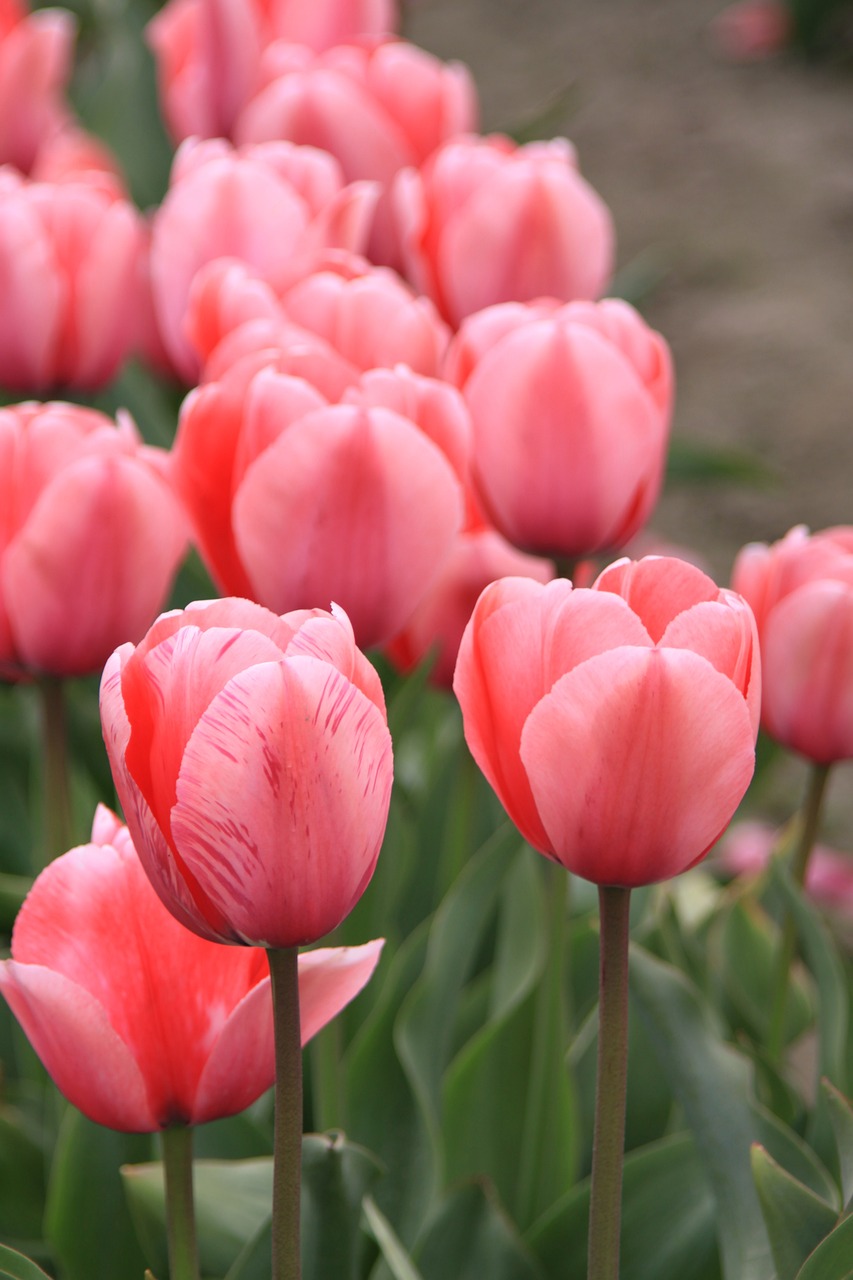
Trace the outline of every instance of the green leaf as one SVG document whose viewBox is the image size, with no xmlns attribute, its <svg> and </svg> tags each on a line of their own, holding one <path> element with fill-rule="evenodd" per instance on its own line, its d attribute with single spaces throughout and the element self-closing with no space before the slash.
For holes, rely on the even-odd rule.
<svg viewBox="0 0 853 1280">
<path fill-rule="evenodd" d="M 364 1199 L 363 1208 L 365 1220 L 370 1233 L 378 1245 L 383 1259 L 394 1280 L 422 1280 L 420 1273 L 399 1240 L 388 1221 L 378 1208 L 372 1198 L 368 1196 Z"/>
<path fill-rule="evenodd" d="M 848 1210 L 853 1200 L 853 1106 L 829 1080 L 823 1078 L 821 1085 L 831 1119 L 837 1150 L 840 1170 L 843 1205 Z"/>
<path fill-rule="evenodd" d="M 785 1124 L 773 1113 L 757 1103 L 753 1103 L 752 1108 L 759 1142 L 776 1162 L 828 1204 L 839 1210 L 838 1188 L 835 1181 L 809 1145 L 802 1139 L 796 1131 Z"/>
<path fill-rule="evenodd" d="M 814 1251 L 797 1274 L 796 1280 L 851 1280 L 853 1273 L 853 1216 L 848 1216 L 842 1220 Z"/>
<path fill-rule="evenodd" d="M 778 477 L 760 456 L 746 450 L 694 438 L 676 437 L 671 442 L 667 465 L 667 482 L 702 484 L 714 483 L 747 485 L 765 488 L 778 484 Z"/>
<path fill-rule="evenodd" d="M 839 1215 L 825 1201 L 783 1169 L 759 1144 L 754 1144 L 751 1155 L 752 1167 L 779 1280 L 794 1280 L 805 1260 L 812 1251 L 835 1226 Z"/>
<path fill-rule="evenodd" d="M 476 1182 L 459 1187 L 447 1197 L 431 1222 L 416 1257 L 423 1280 L 503 1280 L 542 1280 L 543 1274 L 495 1199 L 486 1182 Z"/>
<path fill-rule="evenodd" d="M 755 1122 L 750 1109 L 750 1073 L 745 1059 L 722 1040 L 708 1021 L 706 1007 L 694 986 L 678 971 L 637 947 L 632 948 L 630 971 L 631 990 L 657 1051 L 658 1058 L 691 1128 L 717 1200 L 721 1258 L 725 1280 L 771 1280 L 773 1269 L 770 1248 L 750 1168 L 749 1146 L 756 1137 Z"/>
<path fill-rule="evenodd" d="M 347 1143 L 341 1135 L 306 1135 L 303 1139 L 302 1205 L 301 1215 L 303 1280 L 358 1280 L 358 1240 L 363 1200 L 379 1175 L 380 1165 L 372 1154 L 360 1147 Z"/>
<path fill-rule="evenodd" d="M 772 988 L 779 942 L 779 930 L 750 892 L 736 894 L 718 919 L 719 938 L 716 950 L 717 963 L 715 967 L 739 1021 L 744 1024 L 754 1039 L 760 1042 L 766 1039 L 770 1021 L 770 1010 L 767 994 Z M 813 1019 L 813 1011 L 803 979 L 796 971 L 792 972 L 786 1008 L 785 1043 L 790 1042 L 802 1033 Z"/>
<path fill-rule="evenodd" d="M 0 1235 L 22 1246 L 41 1237 L 45 1186 L 45 1156 L 43 1144 L 32 1122 L 25 1113 L 11 1106 L 3 1106 L 0 1110 Z"/>
<path fill-rule="evenodd" d="M 143 1273 L 145 1262 L 125 1200 L 119 1170 L 123 1163 L 147 1158 L 151 1152 L 151 1136 L 118 1133 L 92 1123 L 69 1105 L 63 1119 L 51 1169 L 45 1218 L 45 1233 L 62 1265 L 64 1280 L 115 1280 L 119 1276 L 133 1277 Z"/>
<path fill-rule="evenodd" d="M 47 1274 L 32 1261 L 12 1249 L 0 1244 L 0 1276 L 9 1280 L 49 1280 Z"/>
<path fill-rule="evenodd" d="M 716 1203 L 693 1137 L 683 1132 L 629 1153 L 625 1160 L 622 1204 L 620 1280 L 716 1280 L 720 1277 L 716 1238 Z M 587 1268 L 587 1240 L 590 1194 L 588 1178 L 572 1190 L 526 1234 L 525 1239 L 541 1263 L 545 1274 L 565 1280 L 585 1280 Z"/>
</svg>

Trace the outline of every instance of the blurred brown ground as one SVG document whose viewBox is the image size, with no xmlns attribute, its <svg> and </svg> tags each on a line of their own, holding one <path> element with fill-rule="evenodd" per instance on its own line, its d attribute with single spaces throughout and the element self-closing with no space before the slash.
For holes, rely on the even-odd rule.
<svg viewBox="0 0 853 1280">
<path fill-rule="evenodd" d="M 670 484 L 652 523 L 655 532 L 699 550 L 721 582 L 727 582 L 735 552 L 748 540 L 774 540 L 798 521 L 818 528 L 853 521 L 853 74 L 784 55 L 763 63 L 734 65 L 720 57 L 707 27 L 726 0 L 413 0 L 407 9 L 406 34 L 433 52 L 469 63 L 481 92 L 484 130 L 512 128 L 564 87 L 571 88 L 566 107 L 548 126 L 548 133 L 566 133 L 578 147 L 581 169 L 610 205 L 617 225 L 619 270 L 633 264 L 666 274 L 642 302 L 642 311 L 674 348 L 678 389 L 674 436 L 747 449 L 764 461 L 776 480 L 765 487 Z M 845 765 L 833 783 L 829 834 L 853 849 L 853 771 Z M 800 789 L 796 768 L 766 797 L 770 811 L 790 809 L 789 785 Z"/>
</svg>

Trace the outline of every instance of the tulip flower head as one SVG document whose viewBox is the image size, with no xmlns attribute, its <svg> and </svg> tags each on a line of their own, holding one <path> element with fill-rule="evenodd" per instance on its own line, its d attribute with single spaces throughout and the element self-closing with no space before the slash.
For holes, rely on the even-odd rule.
<svg viewBox="0 0 853 1280">
<path fill-rule="evenodd" d="M 752 611 L 738 595 L 718 588 L 702 571 L 677 559 L 650 557 L 637 562 L 619 560 L 604 571 L 590 589 L 575 589 L 563 579 L 544 586 L 526 579 L 504 579 L 485 589 L 462 639 L 454 682 L 470 750 L 520 831 L 534 847 L 593 883 L 630 888 L 674 876 L 701 859 L 727 826 L 752 777 L 760 695 L 758 648 Z"/>
<path fill-rule="evenodd" d="M 126 1132 L 151 1132 L 174 1125 L 193 1125 L 239 1113 L 274 1083 L 273 1025 L 267 959 L 261 949 L 225 947 L 201 939 L 179 924 L 161 904 L 138 861 L 127 827 L 101 805 L 93 821 L 92 842 L 58 857 L 37 879 L 17 918 L 12 939 L 12 959 L 0 962 L 0 989 L 61 1092 L 93 1121 Z M 316 950 L 298 958 L 303 1044 L 353 998 L 370 978 L 383 945 L 377 940 L 360 947 Z"/>
<path fill-rule="evenodd" d="M 341 610 L 302 612 L 279 617 L 248 601 L 226 598 L 161 616 L 138 646 L 122 645 L 107 662 L 101 685 L 101 718 L 114 781 L 141 861 L 161 899 L 184 925 L 210 940 L 288 949 L 315 941 L 333 929 L 353 907 L 371 878 L 384 832 L 392 778 L 392 753 L 379 677 L 355 645 L 349 621 Z"/>
<path fill-rule="evenodd" d="M 748 600 L 755 614 L 762 653 L 763 680 L 762 723 L 767 732 L 780 743 L 820 765 L 853 758 L 853 527 L 837 527 L 812 535 L 801 525 L 773 545 L 750 544 L 738 554 L 733 573 L 733 587 Z"/>
</svg>

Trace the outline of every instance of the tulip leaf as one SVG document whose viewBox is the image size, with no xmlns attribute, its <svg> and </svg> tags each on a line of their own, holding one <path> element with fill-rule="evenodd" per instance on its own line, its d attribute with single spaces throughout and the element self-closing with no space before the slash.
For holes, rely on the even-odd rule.
<svg viewBox="0 0 853 1280">
<path fill-rule="evenodd" d="M 843 1202 L 845 1209 L 849 1209 L 853 1200 L 853 1106 L 828 1080 L 823 1079 L 821 1085 L 830 1117 L 837 1150 L 840 1171 Z"/>
<path fill-rule="evenodd" d="M 1 1106 L 0 1111 L 0 1234 L 5 1239 L 26 1247 L 41 1236 L 45 1192 L 44 1163 L 44 1149 L 34 1126 L 26 1114 L 11 1106 Z"/>
<path fill-rule="evenodd" d="M 737 1016 L 759 1043 L 767 1038 L 770 1014 L 767 992 L 771 990 L 779 942 L 778 931 L 762 907 L 751 894 L 738 894 L 720 917 L 719 972 L 727 995 Z M 785 1021 L 785 1043 L 790 1042 L 802 1033 L 812 1020 L 813 1012 L 802 977 L 794 970 L 791 975 Z"/>
<path fill-rule="evenodd" d="M 342 1135 L 306 1135 L 303 1140 L 302 1202 L 301 1225 L 302 1234 L 303 1280 L 357 1280 L 359 1255 L 358 1243 L 363 1200 L 379 1176 L 381 1166 L 374 1156 L 362 1148 L 346 1142 Z"/>
<path fill-rule="evenodd" d="M 117 1276 L 134 1276 L 142 1273 L 145 1262 L 125 1199 L 119 1169 L 123 1163 L 147 1158 L 151 1153 L 151 1136 L 118 1133 L 94 1124 L 69 1105 L 62 1122 L 51 1168 L 45 1216 L 45 1233 L 61 1263 L 64 1280 L 116 1280 Z"/>
<path fill-rule="evenodd" d="M 797 1274 L 796 1280 L 850 1280 L 853 1275 L 853 1215 L 844 1218 L 824 1240 L 820 1243 Z"/>
<path fill-rule="evenodd" d="M 796 1131 L 785 1124 L 772 1112 L 757 1103 L 752 1103 L 752 1109 L 759 1142 L 775 1162 L 838 1212 L 839 1206 L 838 1188 L 835 1181 L 809 1145 L 802 1139 Z"/>
<path fill-rule="evenodd" d="M 0 1279 L 5 1280 L 49 1280 L 47 1274 L 32 1261 L 14 1250 L 0 1243 Z"/>
<path fill-rule="evenodd" d="M 716 1202 L 692 1135 L 681 1132 L 629 1153 L 625 1159 L 621 1232 L 621 1280 L 712 1280 L 720 1280 L 716 1235 Z M 587 1272 L 587 1241 L 590 1188 L 589 1178 L 569 1191 L 524 1237 L 540 1262 L 546 1275 L 568 1280 L 584 1280 Z"/>
<path fill-rule="evenodd" d="M 750 1109 L 750 1072 L 746 1060 L 720 1038 L 707 1018 L 706 1008 L 694 986 L 677 970 L 638 948 L 632 948 L 630 973 L 631 991 L 655 1046 L 660 1065 L 686 1115 L 717 1200 L 721 1258 L 724 1280 L 771 1280 L 773 1269 L 770 1247 L 750 1169 L 749 1146 L 757 1138 L 756 1123 Z"/>
<path fill-rule="evenodd" d="M 426 1231 L 424 1240 L 417 1253 L 418 1268 L 424 1280 L 483 1280 L 543 1280 L 544 1274 L 518 1235 L 512 1223 L 498 1203 L 486 1180 L 462 1184 L 445 1199 Z"/>
<path fill-rule="evenodd" d="M 760 456 L 745 449 L 721 445 L 706 439 L 676 437 L 671 441 L 667 465 L 667 482 L 705 484 L 712 483 L 729 484 L 733 483 L 765 488 L 778 483 L 778 476 Z"/>
<path fill-rule="evenodd" d="M 752 1147 L 752 1167 L 776 1267 L 778 1280 L 794 1280 L 805 1260 L 816 1246 L 833 1230 L 838 1218 L 837 1212 L 820 1197 L 788 1173 L 758 1143 Z"/>
<path fill-rule="evenodd" d="M 422 1280 L 420 1273 L 399 1240 L 387 1219 L 378 1208 L 372 1198 L 368 1196 L 364 1199 L 363 1208 L 365 1220 L 370 1233 L 380 1248 L 381 1255 L 393 1280 Z"/>
</svg>

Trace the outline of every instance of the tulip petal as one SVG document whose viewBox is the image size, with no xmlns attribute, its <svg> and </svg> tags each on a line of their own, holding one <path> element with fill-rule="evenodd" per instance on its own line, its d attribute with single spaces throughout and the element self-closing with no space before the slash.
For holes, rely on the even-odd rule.
<svg viewBox="0 0 853 1280">
<path fill-rule="evenodd" d="M 594 582 L 594 590 L 615 593 L 621 596 L 642 621 L 654 643 L 658 643 L 672 620 L 686 610 L 702 602 L 717 602 L 720 597 L 720 590 L 711 579 L 693 564 L 674 557 L 647 556 L 637 562 L 624 558 L 609 565 Z"/>
<path fill-rule="evenodd" d="M 385 939 L 377 939 L 359 946 L 336 948 L 319 948 L 299 955 L 299 981 L 301 1038 L 303 1046 L 341 1011 L 366 985 L 378 964 Z"/>
<path fill-rule="evenodd" d="M 706 658 L 715 669 L 728 676 L 747 699 L 757 736 L 761 704 L 761 683 L 758 639 L 751 611 L 744 601 L 732 592 L 721 590 L 719 602 L 702 602 L 677 615 L 668 625 L 660 641 L 661 646 L 687 649 Z"/>
<path fill-rule="evenodd" d="M 325 662 L 297 656 L 278 663 L 262 663 L 234 677 L 211 702 L 187 744 L 177 784 L 177 803 L 172 814 L 172 830 L 187 870 L 214 907 L 226 917 L 236 934 L 248 943 L 287 948 L 322 936 L 336 926 L 353 906 L 373 872 L 387 815 L 391 781 L 391 743 L 383 716 L 361 692 Z"/>
<path fill-rule="evenodd" d="M 553 853 L 569 870 L 595 883 L 632 887 L 674 876 L 699 860 L 721 834 L 751 780 L 754 764 L 753 730 L 746 701 L 729 679 L 700 657 L 686 650 L 621 648 L 592 658 L 561 678 L 531 714 L 522 733 L 521 756 Z"/>
</svg>

